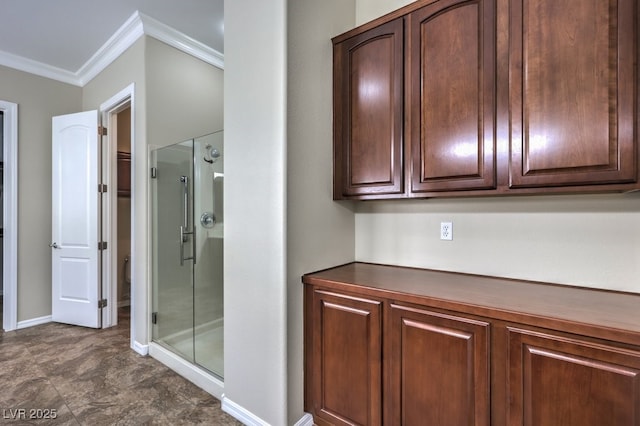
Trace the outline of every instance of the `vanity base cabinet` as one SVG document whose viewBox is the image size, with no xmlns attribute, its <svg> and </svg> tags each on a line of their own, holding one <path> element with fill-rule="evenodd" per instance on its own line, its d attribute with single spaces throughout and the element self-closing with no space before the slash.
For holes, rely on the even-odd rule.
<svg viewBox="0 0 640 426">
<path fill-rule="evenodd" d="M 316 425 L 381 425 L 381 397 L 382 393 L 381 360 L 381 334 L 382 302 L 319 289 L 308 288 L 306 293 L 307 301 L 307 323 L 310 327 L 306 336 L 307 354 L 307 387 L 306 410 L 313 412 Z"/>
<path fill-rule="evenodd" d="M 589 342 L 576 337 L 569 337 L 517 328 L 508 327 L 508 341 L 509 425 L 550 425 L 583 426 L 618 425 L 640 426 L 640 352 L 599 343 Z"/>
<path fill-rule="evenodd" d="M 386 424 L 403 425 L 462 425 L 488 426 L 490 422 L 489 397 L 489 323 L 468 318 L 441 313 L 419 308 L 404 306 L 391 303 L 388 328 L 389 366 L 387 374 L 390 385 L 384 388 L 390 390 L 388 397 Z"/>
<path fill-rule="evenodd" d="M 316 425 L 368 425 L 563 426 L 640 425 L 640 295 L 575 287 L 357 262 L 305 275 L 305 410 L 313 415 Z"/>
</svg>

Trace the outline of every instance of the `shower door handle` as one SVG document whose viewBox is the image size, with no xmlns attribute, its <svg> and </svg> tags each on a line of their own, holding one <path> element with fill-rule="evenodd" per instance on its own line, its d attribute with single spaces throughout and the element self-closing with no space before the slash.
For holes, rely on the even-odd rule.
<svg viewBox="0 0 640 426">
<path fill-rule="evenodd" d="M 189 227 L 189 181 L 188 177 L 184 175 L 180 177 L 180 181 L 183 185 L 182 191 L 183 205 L 182 219 L 183 223 L 183 230 L 187 230 Z M 187 242 L 184 239 L 182 240 Z"/>
<path fill-rule="evenodd" d="M 180 265 L 183 266 L 185 261 L 189 260 L 193 260 L 195 265 L 196 258 L 195 255 L 195 233 L 192 231 L 187 231 L 182 225 L 179 227 L 180 235 Z M 184 257 L 184 246 L 187 239 L 190 234 L 193 238 L 193 255 L 189 257 Z"/>
</svg>

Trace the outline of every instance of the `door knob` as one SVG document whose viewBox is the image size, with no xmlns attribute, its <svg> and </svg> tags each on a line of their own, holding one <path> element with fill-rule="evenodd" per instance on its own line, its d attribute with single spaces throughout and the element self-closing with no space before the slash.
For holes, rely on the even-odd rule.
<svg viewBox="0 0 640 426">
<path fill-rule="evenodd" d="M 50 247 L 56 249 L 60 248 L 59 247 L 57 243 L 56 242 L 52 242 L 54 243 L 49 244 Z"/>
</svg>

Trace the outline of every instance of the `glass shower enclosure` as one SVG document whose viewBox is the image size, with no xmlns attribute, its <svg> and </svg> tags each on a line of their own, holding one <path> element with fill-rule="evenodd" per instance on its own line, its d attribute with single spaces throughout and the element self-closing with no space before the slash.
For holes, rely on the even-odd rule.
<svg viewBox="0 0 640 426">
<path fill-rule="evenodd" d="M 158 149 L 154 152 L 155 164 L 152 174 L 153 214 L 153 229 L 152 340 L 165 348 L 223 380 L 224 369 L 223 330 L 224 319 L 223 298 L 223 239 L 224 235 L 223 200 L 224 178 L 223 131 Z"/>
</svg>

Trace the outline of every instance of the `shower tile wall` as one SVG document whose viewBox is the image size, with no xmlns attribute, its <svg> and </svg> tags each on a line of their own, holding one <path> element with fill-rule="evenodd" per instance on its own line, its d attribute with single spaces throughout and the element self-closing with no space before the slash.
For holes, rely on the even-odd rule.
<svg viewBox="0 0 640 426">
<path fill-rule="evenodd" d="M 195 198 L 195 219 L 198 230 L 199 258 L 205 260 L 196 264 L 195 271 L 195 327 L 216 327 L 223 318 L 223 255 L 223 234 L 224 224 L 222 211 L 224 158 L 224 151 L 222 134 L 213 134 L 197 139 L 196 150 L 196 189 L 198 193 Z M 216 219 L 215 225 L 209 229 L 205 228 L 200 222 L 200 216 L 206 212 L 212 212 Z M 210 153 L 212 149 L 216 149 L 220 155 L 217 159 L 212 159 Z M 214 161 L 210 163 L 204 159 Z"/>
</svg>

